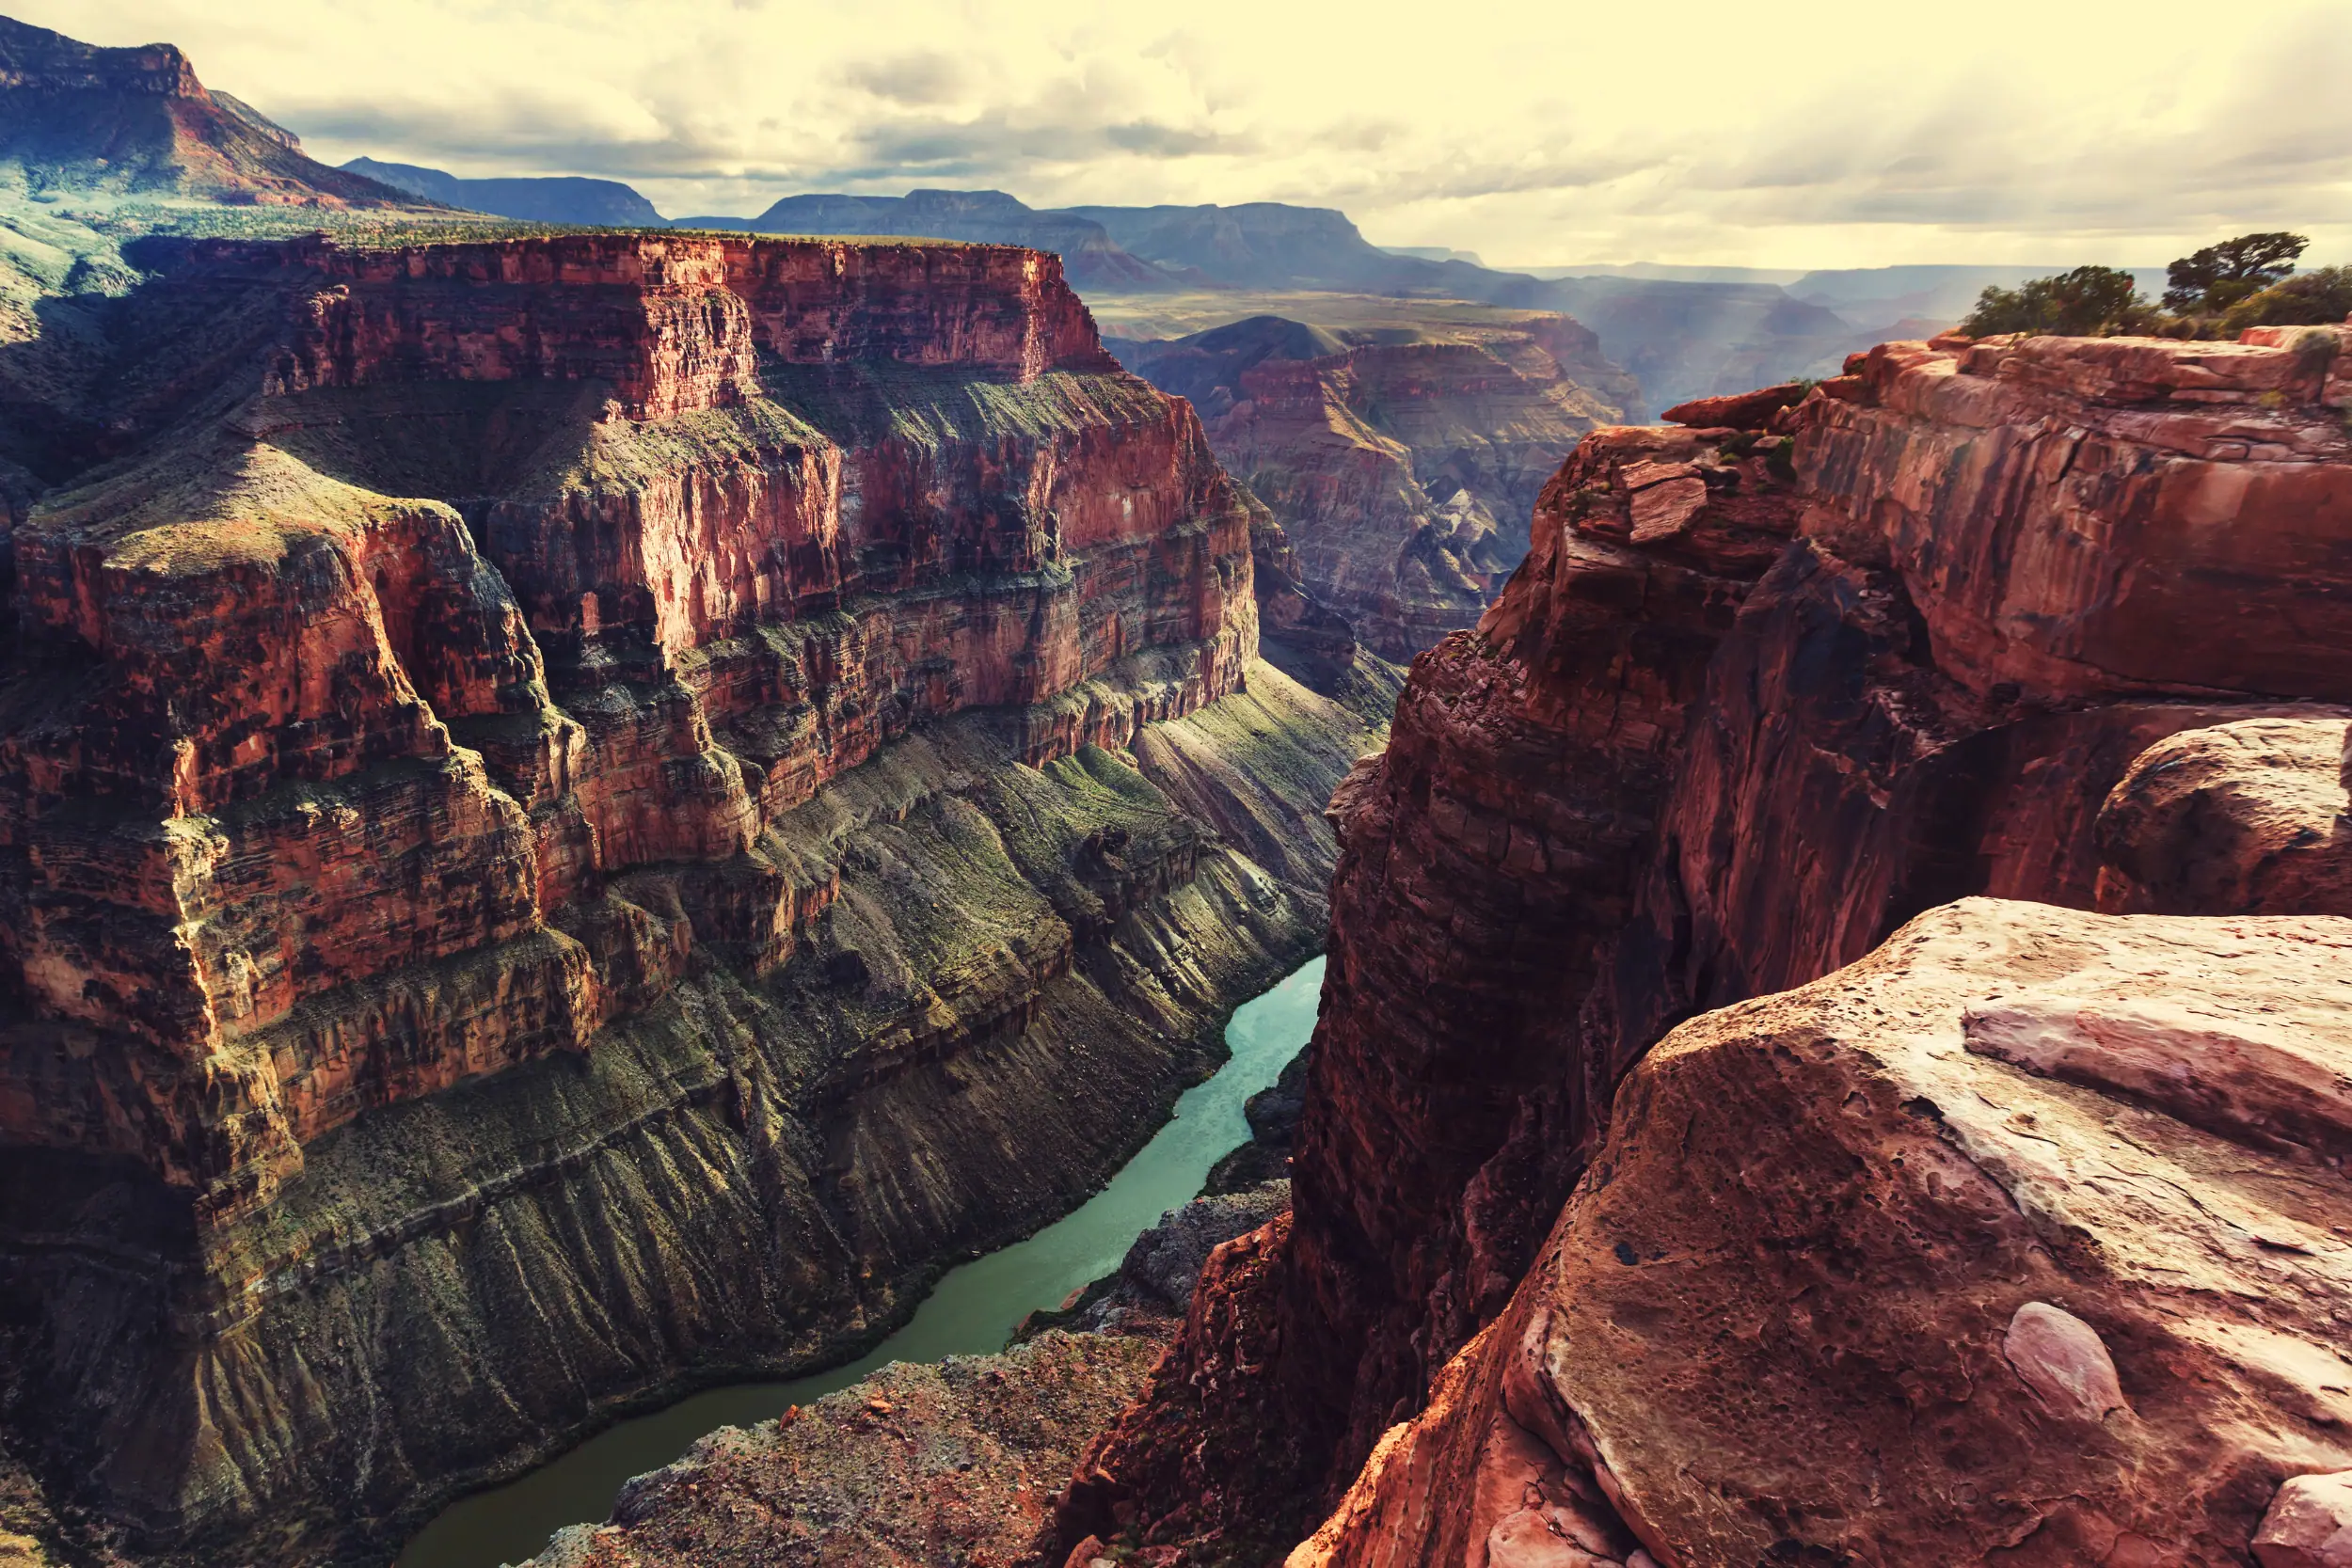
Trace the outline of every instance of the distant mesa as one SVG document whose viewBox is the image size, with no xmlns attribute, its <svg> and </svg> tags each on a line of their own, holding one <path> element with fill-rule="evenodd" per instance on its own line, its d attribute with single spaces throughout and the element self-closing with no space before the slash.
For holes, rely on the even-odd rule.
<svg viewBox="0 0 2352 1568">
<path fill-rule="evenodd" d="M 1435 261 L 1459 261 L 1477 266 L 1486 265 L 1477 252 L 1440 246 L 1381 246 L 1390 254 L 1407 258 Z"/>
<path fill-rule="evenodd" d="M 1241 375 L 1265 361 L 1312 360 L 1348 353 L 1348 343 L 1328 328 L 1273 315 L 1259 315 L 1170 341 L 1119 343 L 1113 351 L 1126 350 L 1121 358 L 1166 391 L 1185 396 L 1198 405 L 1229 406 L 1242 395 Z"/>
<path fill-rule="evenodd" d="M 1160 292 L 1185 286 L 1185 280 L 1153 266 L 1120 247 L 1100 224 L 1067 213 L 1036 211 L 1005 192 L 924 189 L 900 198 L 826 194 L 797 195 L 780 199 L 756 217 L 702 216 L 678 219 L 679 228 L 739 229 L 777 234 L 902 236 L 1028 246 L 1060 255 L 1069 282 L 1084 292 Z"/>
<path fill-rule="evenodd" d="M 623 182 L 574 176 L 464 179 L 435 168 L 359 157 L 341 166 L 342 169 L 449 207 L 528 221 L 596 227 L 661 228 L 669 223 L 644 195 Z"/>
<path fill-rule="evenodd" d="M 298 137 L 231 95 L 206 89 L 184 53 L 168 44 L 103 49 L 7 18 L 0 18 L 0 163 L 19 168 L 25 188 L 196 198 L 237 204 L 353 207 L 417 207 L 417 198 L 360 174 L 333 168 L 303 154 Z"/>
<path fill-rule="evenodd" d="M 1260 201 L 1231 206 L 1073 207 L 1063 212 L 1100 224 L 1122 249 L 1172 273 L 1199 277 L 1231 288 L 1329 291 L 1463 299 L 1485 303 L 1546 308 L 1541 281 L 1530 277 L 1494 272 L 1463 260 L 1440 260 L 1386 250 L 1368 242 L 1343 211 Z"/>
<path fill-rule="evenodd" d="M 1143 207 L 1089 206 L 1040 211 L 1001 191 L 915 190 L 901 198 L 814 193 L 782 198 L 755 218 L 704 216 L 677 219 L 678 227 L 750 230 L 768 233 L 908 236 L 1028 245 L 1060 254 L 1073 285 L 1093 293 L 1161 293 L 1181 290 L 1298 290 L 1466 300 L 1509 306 L 1550 308 L 1542 280 L 1479 267 L 1466 252 L 1396 253 L 1370 244 L 1342 211 L 1275 203 Z"/>
</svg>

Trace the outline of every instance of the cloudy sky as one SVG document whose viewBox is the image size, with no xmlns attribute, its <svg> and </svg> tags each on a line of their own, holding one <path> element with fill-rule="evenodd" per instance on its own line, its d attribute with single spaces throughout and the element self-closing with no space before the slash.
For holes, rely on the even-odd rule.
<svg viewBox="0 0 2352 1568">
<path fill-rule="evenodd" d="M 1426 0 L 1407 6 L 1196 0 L 1167 6 L 974 0 L 12 0 L 8 13 L 103 43 L 179 42 L 206 81 L 255 103 L 333 163 L 363 152 L 470 175 L 578 173 L 628 180 L 669 215 L 756 213 L 779 195 L 817 189 L 897 194 L 918 185 L 1004 188 L 1035 204 L 1277 200 L 1343 207 L 1376 243 L 1454 245 L 1513 264 L 1658 261 L 1806 267 L 1920 261 L 2161 263 L 2191 245 L 2249 229 L 2291 228 L 2314 237 L 2312 261 L 2352 258 L 2352 0 L 2224 6 L 2026 0 L 1628 4 Z"/>
</svg>

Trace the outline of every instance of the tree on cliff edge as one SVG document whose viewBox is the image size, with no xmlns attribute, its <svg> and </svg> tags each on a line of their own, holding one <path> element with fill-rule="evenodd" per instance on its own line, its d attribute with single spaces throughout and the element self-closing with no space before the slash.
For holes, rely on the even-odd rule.
<svg viewBox="0 0 2352 1568">
<path fill-rule="evenodd" d="M 2308 238 L 2285 231 L 2245 234 L 2207 246 L 2170 263 L 2168 269 L 2169 287 L 2162 300 L 2167 309 L 2185 314 L 2215 314 L 2282 280 L 2295 271 L 2295 262 L 2309 244 Z"/>
<path fill-rule="evenodd" d="M 1987 287 L 1960 330 L 1975 338 L 2014 332 L 2035 332 L 2072 336 L 2102 336 L 2138 328 L 2151 312 L 2144 299 L 2137 293 L 2135 275 L 2122 269 L 2084 265 L 2049 277 L 2030 279 L 2013 290 Z"/>
</svg>

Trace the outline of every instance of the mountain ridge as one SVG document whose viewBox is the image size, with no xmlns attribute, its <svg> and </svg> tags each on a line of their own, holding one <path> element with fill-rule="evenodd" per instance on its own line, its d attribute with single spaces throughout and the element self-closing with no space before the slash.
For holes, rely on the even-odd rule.
<svg viewBox="0 0 2352 1568">
<path fill-rule="evenodd" d="M 303 153 L 298 137 L 235 96 L 206 89 L 186 53 L 168 43 L 108 49 L 0 16 L 0 163 L 14 163 L 29 190 L 69 189 L 188 197 L 236 204 L 389 207 L 417 205 L 416 198 L 361 175 L 333 168 Z"/>
<path fill-rule="evenodd" d="M 548 176 L 468 179 L 428 166 L 381 161 L 365 156 L 346 161 L 340 168 L 452 208 L 524 220 L 558 224 L 660 228 L 669 223 L 644 195 L 622 182 L 577 176 Z"/>
</svg>

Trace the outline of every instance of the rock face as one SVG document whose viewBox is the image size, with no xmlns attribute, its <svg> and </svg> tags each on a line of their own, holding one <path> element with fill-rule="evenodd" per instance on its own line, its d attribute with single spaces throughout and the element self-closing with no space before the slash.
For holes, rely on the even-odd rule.
<svg viewBox="0 0 2352 1568">
<path fill-rule="evenodd" d="M 1783 441 L 1684 430 L 1624 430 L 1590 439 L 1547 490 L 1535 515 L 1536 546 L 1477 639 L 1454 639 L 1417 663 L 1382 760 L 1353 776 L 1333 806 L 1343 830 L 1330 966 L 1295 1170 L 1313 1189 L 1314 1225 L 1294 1239 L 1295 1309 L 1331 1329 L 1289 1360 L 1367 1442 L 1453 1348 L 1422 1361 L 1411 1347 L 1434 1310 L 1454 1344 L 1502 1306 L 1536 1238 L 1520 1232 L 1565 1173 L 1507 1170 L 1478 1180 L 1517 1133 L 1513 1159 L 1573 1147 L 1606 1107 L 1612 1063 L 1562 1075 L 1554 1030 L 1569 1026 L 1607 970 L 1669 792 L 1678 742 L 1742 596 L 1784 551 L 1800 515 Z M 1680 530 L 1636 542 L 1648 496 L 1687 485 L 1700 492 Z M 1549 1098 L 1532 1102 L 1530 1079 L 1544 1080 Z"/>
<path fill-rule="evenodd" d="M 1270 507 L 1295 546 L 1299 580 L 1312 595 L 1352 621 L 1362 643 L 1387 657 L 1405 658 L 1477 620 L 1528 548 L 1522 526 L 1542 484 L 1587 430 L 1619 417 L 1639 393 L 1600 354 L 1594 336 L 1568 318 L 1531 313 L 1515 326 L 1422 332 L 1338 332 L 1276 317 L 1258 317 L 1169 341 L 1121 345 L 1128 363 L 1159 387 L 1190 398 L 1201 413 L 1218 458 Z"/>
<path fill-rule="evenodd" d="M 1438 1402 L 1392 1434 L 1327 1529 L 1291 1563 L 1502 1563 L 1516 1522 L 1586 1504 L 1618 1528 L 1603 1561 L 1624 1561 L 1638 1543 L 1660 1563 L 2143 1563 L 2331 1560 L 2281 1556 L 2282 1538 L 2326 1540 L 2272 1505 L 2282 1481 L 2352 1464 L 2344 1427 L 2352 1367 L 2341 1355 L 2352 1272 L 2342 1240 L 2352 1200 L 2322 1143 L 2282 1144 L 2271 1120 L 2221 1108 L 2257 1096 L 2260 1066 L 2213 1050 L 2216 1037 L 2267 1037 L 2326 1074 L 2352 1067 L 2351 922 L 2331 918 L 2115 917 L 1975 898 L 1922 915 L 1867 958 L 1809 986 L 1686 1022 L 1648 1053 L 1626 1082 L 1592 1169 L 1509 1310 L 1464 1356 Z M 2015 1049 L 2020 1019 L 2080 1042 L 2063 1066 Z M 2152 1080 L 2136 1064 L 2153 1054 L 2172 1070 Z"/>
<path fill-rule="evenodd" d="M 1146 1536 L 1200 1541 L 1304 1489 L 1344 1488 L 1385 1433 L 1456 1378 L 1463 1400 L 1493 1398 L 1498 1338 L 1461 1362 L 1455 1352 L 1543 1294 L 1530 1263 L 1633 1090 L 1623 1076 L 1683 1021 L 1811 981 L 1864 958 L 1921 912 L 1972 895 L 2187 916 L 2334 912 L 2344 714 L 2352 681 L 2336 664 L 2352 483 L 2344 332 L 2233 345 L 2046 340 L 1882 347 L 1762 431 L 1603 431 L 1585 442 L 1543 498 L 1531 557 L 1481 626 L 1418 660 L 1386 752 L 1342 786 L 1331 958 L 1295 1161 L 1294 1227 L 1249 1308 L 1259 1337 L 1177 1350 L 1255 1366 L 1259 1429 L 1286 1433 L 1293 1450 L 1267 1491 L 1209 1516 L 1149 1456 L 1182 1450 L 1184 1393 L 1161 1383 L 1104 1446 L 1141 1457 L 1097 1465 L 1089 1497 L 1124 1501 Z M 2271 1032 L 2105 1016 L 2064 1025 L 2023 1012 L 1970 1028 L 2008 1042 L 2007 1070 L 2083 1082 L 2120 1103 L 2161 1094 L 2170 1121 L 2302 1159 L 2334 1154 L 2329 1070 Z M 1825 1519 L 1866 1513 L 1867 1465 L 1809 1461 L 1837 1450 L 1810 1435 L 1781 1449 L 1774 1479 L 1726 1473 L 1715 1507 L 1755 1528 L 1772 1497 L 1798 1499 L 1775 1536 L 1676 1534 L 1659 1562 L 1750 1564 L 1785 1537 L 1805 1551 L 1857 1552 Z M 2167 1542 L 2249 1535 L 2279 1475 L 2320 1462 L 2289 1445 L 2240 1475 L 2230 1502 L 2155 1501 Z M 2028 1299 L 2083 1319 L 2103 1336 L 2135 1419 L 2157 1422 L 2108 1323 L 2049 1283 L 2001 1305 L 1994 1352 Z M 1855 1561 L 1969 1560 L 2036 1528 L 2023 1512 L 2000 1543 L 1921 1521 L 1914 1547 Z M 2136 1527 L 2122 1498 L 2090 1489 L 2087 1515 L 2031 1550 L 2061 1552 L 2077 1524 L 2101 1558 Z M 2243 1065 L 2226 1086 L 2174 1092 L 2180 1061 L 2148 1029 Z M 1346 1526 L 1348 1560 L 1475 1562 L 1486 1544 L 1375 1546 Z M 1832 1337 L 1834 1313 L 1879 1314 L 1870 1274 L 1809 1309 Z M 1618 1268 L 1708 1254 L 1662 1227 Z M 1698 1463 L 1705 1423 L 1688 1413 L 1658 1452 Z M 1935 1464 L 2001 1465 L 1991 1443 Z M 1697 1360 L 1704 1314 L 1673 1318 Z M 1065 1517 L 1066 1539 L 1099 1527 L 1083 1507 Z M 1510 1560 L 1546 1560 L 1515 1527 Z M 1456 1531 L 1458 1486 L 1432 1505 Z"/>
<path fill-rule="evenodd" d="M 390 249 L 206 242 L 147 254 L 164 272 L 126 297 L 98 384 L 157 388 L 120 421 L 130 450 L 55 487 L 13 532 L 20 648 L 1 688 L 0 1298 L 7 1418 L 37 1475 L 141 1549 L 257 1560 L 377 1542 L 450 1488 L 513 1469 L 612 1408 L 695 1377 L 801 1368 L 878 1335 L 947 1258 L 1021 1234 L 1086 1194 L 1214 1058 L 1221 1015 L 1316 943 L 1333 844 L 1319 810 L 1372 724 L 1259 663 L 1251 549 L 1265 522 L 1216 466 L 1191 411 L 1116 369 L 1050 257 L 1001 248 L 576 236 Z"/>
<path fill-rule="evenodd" d="M 398 208 L 415 204 L 406 192 L 316 162 L 302 153 L 298 138 L 238 100 L 205 88 L 183 53 L 166 43 L 135 48 L 101 48 L 9 19 L 0 17 L 0 163 L 16 165 L 31 190 L 81 189 L 189 197 L 241 204 Z"/>
</svg>

